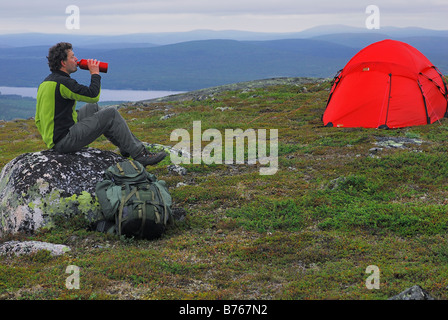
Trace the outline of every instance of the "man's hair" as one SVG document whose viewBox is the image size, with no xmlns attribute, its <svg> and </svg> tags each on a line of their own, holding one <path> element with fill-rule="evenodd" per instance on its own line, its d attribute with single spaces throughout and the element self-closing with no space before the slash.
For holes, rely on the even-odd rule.
<svg viewBox="0 0 448 320">
<path fill-rule="evenodd" d="M 67 52 L 68 50 L 72 50 L 72 44 L 65 42 L 60 42 L 55 45 L 49 49 L 49 54 L 47 57 L 49 66 L 51 71 L 54 72 L 58 70 L 62 67 L 61 62 L 62 60 L 66 60 L 67 58 Z"/>
</svg>

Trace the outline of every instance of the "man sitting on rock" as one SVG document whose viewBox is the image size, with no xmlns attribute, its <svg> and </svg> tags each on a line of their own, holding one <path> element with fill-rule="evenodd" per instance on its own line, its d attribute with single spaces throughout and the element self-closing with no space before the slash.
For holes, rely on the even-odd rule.
<svg viewBox="0 0 448 320">
<path fill-rule="evenodd" d="M 126 157 L 130 157 L 139 162 L 144 166 L 157 164 L 167 156 L 166 152 L 150 153 L 138 139 L 133 135 L 124 119 L 115 108 L 100 108 L 97 103 L 99 101 L 101 85 L 101 77 L 99 73 L 99 61 L 90 59 L 87 62 L 91 77 L 91 81 L 89 86 L 80 85 L 69 74 L 76 72 L 78 67 L 71 43 L 60 42 L 49 49 L 48 63 L 52 73 L 38 87 L 35 123 L 44 141 L 49 148 L 62 153 L 76 152 L 88 145 L 104 134 L 106 138 L 119 148 L 122 155 Z M 76 112 L 76 101 L 88 102 Z"/>
</svg>

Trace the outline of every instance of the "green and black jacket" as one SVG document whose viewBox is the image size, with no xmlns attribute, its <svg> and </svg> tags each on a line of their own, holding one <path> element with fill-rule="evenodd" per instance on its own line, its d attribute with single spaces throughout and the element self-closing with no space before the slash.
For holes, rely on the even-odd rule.
<svg viewBox="0 0 448 320">
<path fill-rule="evenodd" d="M 101 76 L 96 74 L 92 75 L 90 86 L 81 85 L 68 74 L 62 71 L 56 71 L 49 75 L 40 85 L 38 89 L 35 122 L 38 129 L 47 147 L 51 148 L 64 137 L 69 131 L 70 127 L 74 125 L 77 121 L 76 101 L 81 101 L 89 103 L 95 103 L 99 101 L 101 86 Z"/>
</svg>

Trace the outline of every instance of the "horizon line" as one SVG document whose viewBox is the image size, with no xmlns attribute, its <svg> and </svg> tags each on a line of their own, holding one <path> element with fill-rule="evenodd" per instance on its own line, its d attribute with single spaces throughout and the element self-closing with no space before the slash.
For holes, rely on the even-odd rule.
<svg viewBox="0 0 448 320">
<path fill-rule="evenodd" d="M 112 33 L 82 33 L 77 30 L 75 31 L 67 30 L 67 32 L 54 33 L 52 32 L 36 32 L 30 31 L 4 32 L 0 31 L 0 36 L 9 35 L 21 35 L 25 34 L 46 35 L 82 36 L 111 36 L 109 37 L 118 36 L 137 35 L 152 34 L 182 34 L 198 32 L 237 32 L 257 34 L 271 34 L 275 35 L 304 33 L 308 31 L 318 30 L 319 28 L 330 27 L 337 27 L 358 30 L 365 30 L 366 33 L 380 33 L 382 29 L 398 29 L 396 30 L 414 29 L 438 32 L 446 32 L 448 29 L 437 29 L 414 26 L 399 27 L 393 26 L 383 26 L 379 29 L 371 30 L 361 27 L 339 24 L 324 24 L 300 30 L 292 31 L 257 31 L 237 29 L 206 29 L 202 28 L 196 29 L 177 31 L 142 32 L 133 32 L 110 34 Z M 328 33 L 338 33 L 337 30 L 333 32 Z"/>
</svg>

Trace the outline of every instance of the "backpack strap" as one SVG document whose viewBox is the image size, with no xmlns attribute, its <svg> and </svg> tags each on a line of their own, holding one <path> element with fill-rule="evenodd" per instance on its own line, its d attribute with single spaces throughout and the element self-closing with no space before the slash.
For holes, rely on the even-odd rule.
<svg viewBox="0 0 448 320">
<path fill-rule="evenodd" d="M 117 163 L 116 165 L 119 170 L 119 171 L 121 175 L 125 175 L 125 174 L 124 170 L 120 164 L 121 163 Z"/>
<path fill-rule="evenodd" d="M 136 164 L 133 162 L 135 161 L 129 160 L 129 162 L 134 168 L 137 172 L 140 171 L 140 170 Z"/>
<path fill-rule="evenodd" d="M 156 188 L 155 188 L 157 191 L 161 201 L 164 208 L 165 215 L 164 216 L 164 220 L 163 222 L 165 226 L 171 219 L 170 211 L 168 210 L 166 200 L 167 202 L 167 200 L 162 193 L 163 193 L 162 187 L 157 183 L 155 183 Z"/>
<path fill-rule="evenodd" d="M 139 207 L 140 207 L 138 211 L 139 218 L 141 218 L 141 224 L 139 232 L 140 236 L 144 235 L 143 234 L 145 224 L 146 220 L 146 206 L 144 202 L 142 202 Z M 137 190 L 136 195 L 137 199 L 140 201 L 141 201 L 140 194 Z"/>
<path fill-rule="evenodd" d="M 118 234 L 121 235 L 121 227 L 123 220 L 123 210 L 126 203 L 130 200 L 133 195 L 137 193 L 137 191 L 138 191 L 136 187 L 133 187 L 131 192 L 126 196 L 124 192 L 123 193 L 123 197 L 122 197 L 119 209 L 118 220 Z"/>
</svg>

